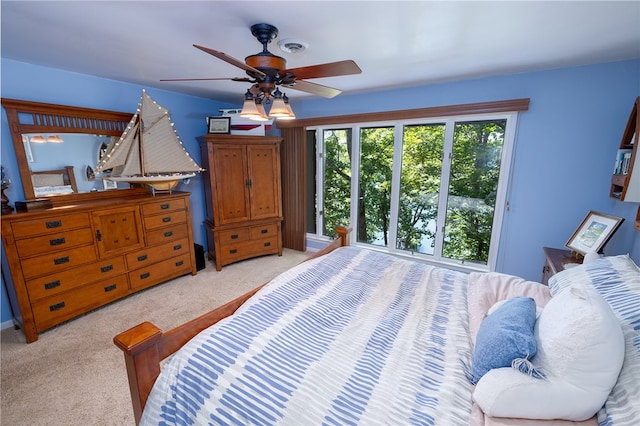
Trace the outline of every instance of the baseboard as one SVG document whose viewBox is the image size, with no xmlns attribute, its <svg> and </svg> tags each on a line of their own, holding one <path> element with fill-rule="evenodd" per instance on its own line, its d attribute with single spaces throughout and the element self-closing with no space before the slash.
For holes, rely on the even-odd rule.
<svg viewBox="0 0 640 426">
<path fill-rule="evenodd" d="M 13 320 L 7 320 L 9 321 L 5 321 L 1 323 L 0 324 L 0 329 L 3 330 L 14 326 L 14 324 Z"/>
</svg>

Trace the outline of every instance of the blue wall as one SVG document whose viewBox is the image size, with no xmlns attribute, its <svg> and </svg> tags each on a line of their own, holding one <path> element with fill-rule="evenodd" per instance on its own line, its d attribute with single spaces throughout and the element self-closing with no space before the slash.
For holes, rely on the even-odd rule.
<svg viewBox="0 0 640 426">
<path fill-rule="evenodd" d="M 367 94 L 342 95 L 333 99 L 313 99 L 291 102 L 298 118 L 427 107 L 520 98 L 531 98 L 530 109 L 520 115 L 515 150 L 515 161 L 509 199 L 511 208 L 505 215 L 503 233 L 499 255 L 498 270 L 539 281 L 543 262 L 541 246 L 562 247 L 588 212 L 594 210 L 625 217 L 626 221 L 606 247 L 606 254 L 630 253 L 636 262 L 640 264 L 640 233 L 634 230 L 632 224 L 638 204 L 620 202 L 607 197 L 615 153 L 635 98 L 640 94 L 640 59 L 588 66 L 455 82 Z M 140 86 L 16 62 L 2 59 L 1 97 L 133 112 L 140 97 Z M 190 154 L 199 162 L 200 158 L 196 137 L 206 132 L 205 117 L 218 114 L 218 109 L 240 107 L 155 89 L 146 88 L 152 98 L 169 109 L 177 131 Z M 6 192 L 11 201 L 23 199 L 15 158 L 4 111 L 2 117 L 1 160 L 14 184 Z M 205 213 L 201 177 L 180 189 L 192 191 L 191 201 L 195 241 L 206 246 L 203 223 Z M 0 305 L 2 322 L 11 319 L 3 282 Z"/>
</svg>

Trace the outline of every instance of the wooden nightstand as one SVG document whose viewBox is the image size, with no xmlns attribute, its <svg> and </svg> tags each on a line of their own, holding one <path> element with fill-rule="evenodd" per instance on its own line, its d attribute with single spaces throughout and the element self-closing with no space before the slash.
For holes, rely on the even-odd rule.
<svg viewBox="0 0 640 426">
<path fill-rule="evenodd" d="M 542 247 L 545 255 L 545 263 L 542 272 L 542 284 L 548 285 L 549 278 L 559 272 L 567 268 L 566 264 L 575 265 L 582 264 L 583 259 L 572 256 L 571 250 Z"/>
</svg>

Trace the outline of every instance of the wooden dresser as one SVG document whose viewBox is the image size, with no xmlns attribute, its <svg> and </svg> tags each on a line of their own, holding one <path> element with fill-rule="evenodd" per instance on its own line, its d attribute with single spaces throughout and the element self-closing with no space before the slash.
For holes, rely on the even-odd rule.
<svg viewBox="0 0 640 426">
<path fill-rule="evenodd" d="M 282 213 L 280 161 L 280 137 L 222 135 L 210 134 L 199 138 L 202 164 L 205 169 L 203 180 L 207 219 L 204 224 L 207 231 L 208 258 L 215 262 L 218 272 L 225 265 L 238 261 L 267 254 L 275 254 L 282 255 L 282 237 L 281 233 Z"/>
<path fill-rule="evenodd" d="M 37 340 L 39 333 L 56 325 L 140 290 L 185 274 L 196 275 L 196 269 L 189 203 L 189 193 L 175 192 L 171 194 L 135 196 L 77 203 L 48 210 L 2 215 L 3 269 L 16 324 L 23 328 L 28 343 Z"/>
</svg>

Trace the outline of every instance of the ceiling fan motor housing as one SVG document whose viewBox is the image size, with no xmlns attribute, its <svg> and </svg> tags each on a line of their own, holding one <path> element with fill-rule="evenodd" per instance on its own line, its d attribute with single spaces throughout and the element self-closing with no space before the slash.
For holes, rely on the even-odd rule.
<svg viewBox="0 0 640 426">
<path fill-rule="evenodd" d="M 267 95 L 274 89 L 276 84 L 281 84 L 280 79 L 279 72 L 286 69 L 286 59 L 275 55 L 268 51 L 267 46 L 270 42 L 276 38 L 278 34 L 278 30 L 275 26 L 264 23 L 260 23 L 251 26 L 251 31 L 253 35 L 263 46 L 263 51 L 257 54 L 248 56 L 244 59 L 246 64 L 262 72 L 265 76 L 258 76 L 250 71 L 246 71 L 248 75 L 256 79 L 260 90 Z"/>
</svg>

